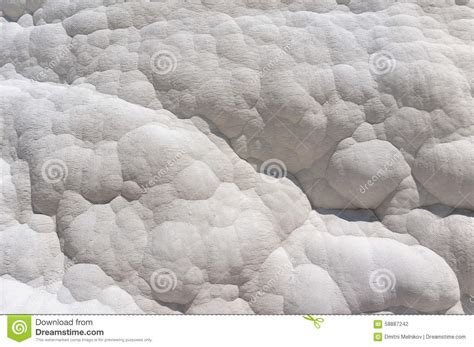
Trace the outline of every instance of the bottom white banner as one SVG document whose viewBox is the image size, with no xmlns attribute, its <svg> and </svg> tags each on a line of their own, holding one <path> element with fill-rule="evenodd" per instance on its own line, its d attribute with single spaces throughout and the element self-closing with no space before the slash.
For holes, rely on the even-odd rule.
<svg viewBox="0 0 474 347">
<path fill-rule="evenodd" d="M 447 315 L 439 316 L 433 315 L 419 316 L 375 315 L 353 316 L 319 316 L 315 315 L 297 316 L 250 316 L 228 315 L 183 316 L 143 315 L 1 315 L 0 320 L 0 346 L 12 346 L 20 342 L 22 346 L 62 346 L 84 344 L 91 346 L 119 346 L 126 343 L 135 346 L 193 345 L 218 346 L 270 345 L 283 346 L 306 346 L 310 343 L 315 346 L 443 346 L 474 346 L 474 316 Z"/>
</svg>

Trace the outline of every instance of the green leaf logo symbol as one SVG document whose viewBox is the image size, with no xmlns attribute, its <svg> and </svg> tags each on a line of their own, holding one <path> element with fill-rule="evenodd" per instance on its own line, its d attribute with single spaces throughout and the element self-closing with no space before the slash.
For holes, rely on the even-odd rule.
<svg viewBox="0 0 474 347">
<path fill-rule="evenodd" d="M 7 335 L 9 338 L 18 342 L 21 342 L 31 337 L 31 315 L 8 315 L 7 320 Z"/>
</svg>

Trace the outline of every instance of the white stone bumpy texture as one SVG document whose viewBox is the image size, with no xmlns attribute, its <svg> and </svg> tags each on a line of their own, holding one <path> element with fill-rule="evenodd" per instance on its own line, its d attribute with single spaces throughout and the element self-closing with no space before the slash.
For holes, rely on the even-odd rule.
<svg viewBox="0 0 474 347">
<path fill-rule="evenodd" d="M 40 313 L 277 314 L 345 314 L 369 312 L 474 314 L 474 3 L 467 0 L 234 0 L 176 0 L 148 1 L 86 0 L 0 0 L 0 313 Z"/>
</svg>

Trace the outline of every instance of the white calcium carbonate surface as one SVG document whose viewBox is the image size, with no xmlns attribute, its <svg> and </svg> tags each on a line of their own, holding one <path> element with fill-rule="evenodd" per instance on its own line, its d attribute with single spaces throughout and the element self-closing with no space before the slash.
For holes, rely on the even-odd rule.
<svg viewBox="0 0 474 347">
<path fill-rule="evenodd" d="M 474 3 L 467 0 L 323 0 L 173 0 L 151 1 L 86 0 L 0 0 L 0 312 L 46 313 L 220 313 L 269 314 L 393 312 L 398 313 L 474 313 Z"/>
</svg>

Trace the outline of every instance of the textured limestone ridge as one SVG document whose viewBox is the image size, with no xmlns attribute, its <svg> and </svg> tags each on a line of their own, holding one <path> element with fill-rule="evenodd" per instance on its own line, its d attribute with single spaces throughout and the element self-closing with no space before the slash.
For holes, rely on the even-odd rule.
<svg viewBox="0 0 474 347">
<path fill-rule="evenodd" d="M 151 313 L 333 313 L 390 312 L 474 313 L 474 105 L 472 95 L 474 79 L 474 5 L 466 0 L 403 1 L 265 1 L 152 1 L 0 0 L 0 299 L 0 312 Z"/>
</svg>

